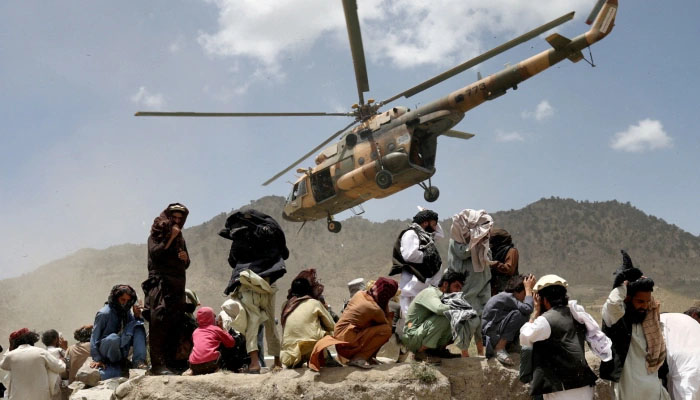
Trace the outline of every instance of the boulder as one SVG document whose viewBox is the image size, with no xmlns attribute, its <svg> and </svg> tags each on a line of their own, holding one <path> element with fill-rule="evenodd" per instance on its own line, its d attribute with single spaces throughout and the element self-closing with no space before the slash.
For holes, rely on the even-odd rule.
<svg viewBox="0 0 700 400">
<path fill-rule="evenodd" d="M 351 400 L 428 399 L 455 399 L 494 400 L 501 399 L 530 400 L 528 386 L 518 381 L 518 367 L 504 367 L 494 359 L 488 360 L 481 357 L 443 359 L 440 366 L 412 363 L 386 364 L 367 370 L 351 367 L 323 368 L 319 374 L 305 368 L 283 370 L 279 372 L 258 375 L 238 374 L 223 371 L 212 374 L 196 376 L 143 376 L 142 371 L 132 370 L 129 381 L 123 378 L 102 382 L 98 387 L 77 391 L 70 400 L 108 400 L 112 394 L 114 399 L 125 400 L 148 399 L 152 400 L 219 399 L 255 399 L 274 400 L 301 399 L 328 400 L 341 398 Z M 610 383 L 598 380 L 595 398 L 599 400 L 609 400 L 613 398 Z M 592 356 L 589 362 L 593 369 L 598 370 Z M 511 354 L 517 366 L 519 362 L 518 354 Z"/>
</svg>

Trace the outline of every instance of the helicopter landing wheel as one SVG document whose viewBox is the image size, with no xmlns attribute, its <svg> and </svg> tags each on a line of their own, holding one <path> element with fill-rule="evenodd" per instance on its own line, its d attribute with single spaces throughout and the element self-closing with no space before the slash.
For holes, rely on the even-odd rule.
<svg viewBox="0 0 700 400">
<path fill-rule="evenodd" d="M 424 192 L 424 199 L 428 202 L 433 202 L 437 200 L 439 196 L 440 193 L 438 187 L 434 186 L 429 186 Z"/>
<path fill-rule="evenodd" d="M 329 220 L 327 224 L 327 228 L 330 232 L 335 233 L 341 232 L 340 231 L 342 226 L 340 222 L 332 220 Z"/>
<path fill-rule="evenodd" d="M 386 189 L 390 187 L 393 182 L 392 173 L 386 170 L 379 170 L 375 176 L 375 181 L 378 187 L 382 189 Z"/>
</svg>

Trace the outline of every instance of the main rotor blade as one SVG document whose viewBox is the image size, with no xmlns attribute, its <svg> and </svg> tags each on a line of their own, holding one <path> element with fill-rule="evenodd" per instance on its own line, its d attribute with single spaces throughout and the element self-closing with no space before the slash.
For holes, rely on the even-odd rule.
<svg viewBox="0 0 700 400">
<path fill-rule="evenodd" d="M 356 79 L 360 104 L 364 104 L 363 93 L 369 91 L 369 85 L 362 39 L 357 10 L 357 5 L 356 0 L 343 0 L 343 5 L 348 33 L 350 46 L 352 55 Z"/>
<path fill-rule="evenodd" d="M 575 12 L 571 12 L 513 39 L 457 66 L 434 77 L 414 87 L 381 102 L 380 105 L 384 105 L 401 97 L 410 97 L 468 69 L 485 61 L 541 34 L 573 18 Z"/>
<path fill-rule="evenodd" d="M 320 144 L 301 157 L 293 163 L 286 168 L 275 175 L 263 183 L 263 186 L 265 186 L 272 182 L 290 170 L 310 156 L 322 148 L 338 136 L 340 135 L 357 122 L 358 121 L 353 121 L 348 125 L 340 130 L 336 132 Z"/>
<path fill-rule="evenodd" d="M 449 130 L 447 131 L 442 133 L 443 136 L 446 136 L 461 139 L 467 140 L 475 136 L 474 134 L 455 130 Z"/>
<path fill-rule="evenodd" d="M 183 117 L 283 117 L 306 116 L 354 116 L 350 113 L 335 113 L 313 112 L 287 113 L 266 113 L 262 112 L 250 113 L 216 113 L 194 112 L 146 112 L 140 111 L 135 113 L 135 116 L 160 116 Z"/>
</svg>

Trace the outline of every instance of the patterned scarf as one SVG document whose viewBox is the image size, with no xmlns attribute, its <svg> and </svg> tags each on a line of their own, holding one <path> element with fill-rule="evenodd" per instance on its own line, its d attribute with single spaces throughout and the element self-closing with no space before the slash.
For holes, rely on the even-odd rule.
<svg viewBox="0 0 700 400">
<path fill-rule="evenodd" d="M 441 302 L 447 305 L 451 308 L 443 313 L 450 321 L 453 339 L 460 348 L 464 348 L 469 345 L 472 334 L 468 321 L 478 316 L 477 312 L 473 308 L 464 298 L 462 292 L 455 292 L 442 295 Z"/>
<path fill-rule="evenodd" d="M 646 357 L 647 371 L 650 374 L 656 372 L 662 365 L 666 357 L 666 348 L 662 332 L 660 320 L 660 303 L 652 297 L 652 304 L 651 308 L 647 313 L 645 318 L 642 323 L 642 327 L 647 344 L 647 353 Z"/>
</svg>

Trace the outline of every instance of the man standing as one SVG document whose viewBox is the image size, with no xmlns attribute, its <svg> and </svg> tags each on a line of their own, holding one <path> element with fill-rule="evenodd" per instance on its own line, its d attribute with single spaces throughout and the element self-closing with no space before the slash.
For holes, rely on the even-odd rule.
<svg viewBox="0 0 700 400">
<path fill-rule="evenodd" d="M 613 342 L 613 360 L 601 364 L 600 370 L 601 378 L 613 381 L 614 392 L 617 399 L 670 399 L 669 394 L 663 386 L 660 377 L 668 371 L 667 367 L 662 369 L 666 356 L 666 348 L 660 321 L 659 304 L 652 296 L 654 284 L 653 280 L 643 276 L 642 271 L 634 267 L 628 254 L 622 250 L 623 264 L 616 272 L 613 288 L 602 309 L 603 323 L 603 331 Z"/>
<path fill-rule="evenodd" d="M 491 250 L 493 260 L 490 265 L 492 275 L 491 286 L 491 294 L 493 296 L 504 290 L 506 285 L 512 276 L 518 276 L 519 258 L 519 252 L 512 242 L 512 238 L 509 232 L 503 229 L 498 228 L 492 230 L 489 243 Z"/>
<path fill-rule="evenodd" d="M 90 366 L 99 369 L 102 380 L 118 377 L 128 372 L 129 364 L 128 356 L 131 348 L 133 348 L 133 367 L 145 369 L 146 349 L 146 339 L 144 323 L 141 317 L 141 308 L 135 304 L 137 299 L 136 293 L 133 288 L 128 285 L 115 285 L 111 290 L 105 306 L 97 312 L 90 341 L 90 353 L 93 360 Z"/>
<path fill-rule="evenodd" d="M 279 339 L 275 325 L 274 311 L 277 288 L 275 282 L 286 273 L 285 261 L 289 256 L 285 234 L 278 222 L 270 216 L 255 209 L 247 209 L 234 212 L 227 219 L 224 228 L 218 233 L 222 237 L 232 241 L 229 253 L 228 261 L 233 271 L 224 293 L 240 303 L 245 311 L 247 318 L 244 334 L 246 338 L 246 346 L 251 358 L 249 373 L 259 373 L 264 363 L 264 350 L 262 346 L 262 330 L 264 326 L 268 353 L 274 357 L 274 370 L 281 368 Z"/>
<path fill-rule="evenodd" d="M 679 313 L 662 313 L 660 317 L 663 327 L 664 339 L 667 347 L 667 361 L 669 369 L 667 388 L 673 399 L 678 400 L 700 400 L 700 340 L 700 324 L 687 315 Z"/>
<path fill-rule="evenodd" d="M 409 351 L 413 352 L 415 361 L 439 362 L 432 357 L 452 357 L 445 347 L 454 341 L 454 337 L 450 319 L 447 315 L 451 309 L 450 305 L 443 303 L 443 296 L 450 293 L 462 293 L 462 283 L 465 278 L 463 274 L 448 271 L 442 277 L 438 287 L 431 286 L 422 290 L 410 304 L 406 318 L 406 324 L 402 341 Z M 470 332 L 466 336 L 470 338 L 472 331 L 478 329 L 478 320 L 474 311 L 470 310 L 472 314 L 467 328 Z M 460 343 L 460 348 L 465 348 L 470 344 L 466 343 Z"/>
<path fill-rule="evenodd" d="M 442 276 L 441 266 L 442 262 L 434 241 L 434 237 L 443 237 L 442 231 L 438 221 L 438 214 L 431 210 L 422 210 L 415 215 L 411 224 L 399 234 L 393 249 L 392 267 L 389 275 L 401 274 L 399 283 L 400 295 L 400 301 L 402 320 L 407 313 L 409 306 L 418 293 L 429 286 L 437 284 Z M 397 325 L 397 330 L 403 330 L 403 320 Z"/>
<path fill-rule="evenodd" d="M 62 374 L 65 370 L 65 364 L 51 355 L 48 351 L 34 346 L 39 339 L 39 334 L 24 328 L 14 332 L 10 336 L 10 350 L 0 363 L 0 368 L 10 372 L 8 391 L 10 400 L 48 400 L 60 389 L 52 384 L 56 382 L 49 380 L 49 373 Z"/>
<path fill-rule="evenodd" d="M 593 387 L 597 378 L 588 365 L 585 356 L 586 326 L 575 319 L 569 306 L 567 292 L 567 282 L 561 277 L 554 275 L 545 275 L 535 283 L 534 313 L 529 322 L 524 324 L 520 330 L 520 342 L 523 347 L 532 347 L 532 376 L 530 384 L 530 395 L 543 395 L 544 399 L 593 399 Z"/>
<path fill-rule="evenodd" d="M 189 212 L 185 206 L 179 203 L 172 203 L 154 220 L 148 240 L 148 279 L 141 284 L 145 297 L 144 317 L 149 321 L 149 343 L 152 375 L 170 375 L 174 374 L 168 367 L 167 363 L 173 363 L 182 334 L 181 329 L 186 312 L 185 299 L 186 271 L 190 264 L 190 260 L 184 238 L 181 232 Z"/>
<path fill-rule="evenodd" d="M 491 296 L 491 276 L 490 261 L 487 255 L 489 248 L 489 236 L 493 223 L 492 217 L 484 210 L 465 209 L 452 217 L 452 223 L 447 262 L 447 270 L 461 273 L 466 276 L 462 291 L 465 299 L 480 316 L 485 305 Z M 478 354 L 484 356 L 484 348 L 481 328 L 477 328 L 474 337 Z"/>
<path fill-rule="evenodd" d="M 533 288 L 535 284 L 535 277 L 531 275 L 527 277 L 517 276 L 510 280 L 504 291 L 491 298 L 485 305 L 482 316 L 482 332 L 486 349 L 486 355 L 489 359 L 495 355 L 498 361 L 507 366 L 514 365 L 506 349 L 506 345 L 512 343 L 517 339 L 521 328 L 528 320 L 533 310 Z"/>
</svg>

